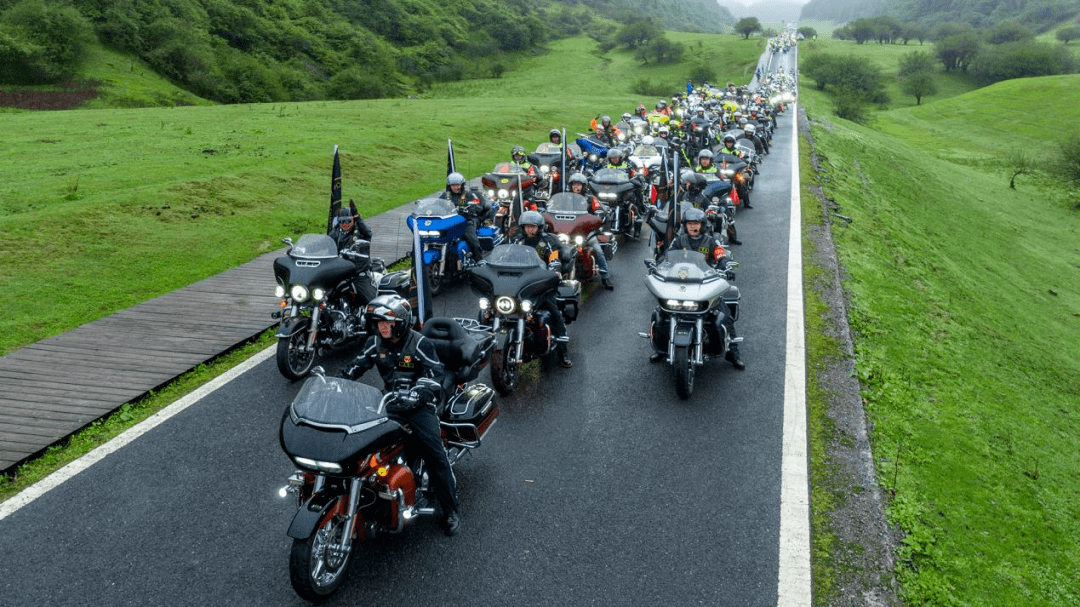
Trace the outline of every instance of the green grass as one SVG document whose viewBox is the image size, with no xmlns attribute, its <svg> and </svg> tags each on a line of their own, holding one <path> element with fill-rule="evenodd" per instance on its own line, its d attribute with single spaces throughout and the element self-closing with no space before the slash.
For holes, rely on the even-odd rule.
<svg viewBox="0 0 1080 607">
<path fill-rule="evenodd" d="M 858 370 L 873 431 L 872 440 L 880 483 L 895 496 L 887 513 L 907 534 L 897 556 L 905 598 L 910 605 L 1074 605 L 1080 603 L 1076 581 L 1080 572 L 1080 470 L 1074 454 L 1080 446 L 1080 247 L 1079 222 L 1070 193 L 1044 174 L 1029 176 L 1011 191 L 1002 159 L 1010 142 L 1000 135 L 1019 131 L 1046 155 L 1074 111 L 1080 76 L 1010 82 L 919 107 L 877 113 L 871 129 L 834 118 L 827 100 L 814 94 L 802 96 L 812 115 L 815 144 L 827 160 L 818 181 L 853 222 L 834 224 L 833 234 L 848 277 L 849 313 L 855 337 Z"/>
</svg>

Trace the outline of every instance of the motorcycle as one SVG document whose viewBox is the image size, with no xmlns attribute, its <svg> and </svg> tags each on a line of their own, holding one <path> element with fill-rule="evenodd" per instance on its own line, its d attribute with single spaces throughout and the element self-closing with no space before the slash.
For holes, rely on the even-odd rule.
<svg viewBox="0 0 1080 607">
<path fill-rule="evenodd" d="M 738 319 L 740 293 L 730 281 L 735 277 L 732 270 L 737 267 L 737 262 L 730 262 L 724 270 L 713 268 L 701 252 L 680 249 L 667 251 L 659 262 L 649 259 L 644 260 L 649 270 L 645 280 L 648 289 L 658 303 L 652 315 L 649 331 L 639 335 L 650 339 L 654 350 L 666 355 L 666 362 L 674 367 L 676 390 L 680 398 L 689 399 L 693 391 L 695 370 L 711 358 L 724 357 L 733 343 L 740 343 L 743 338 L 730 335 L 725 321 Z"/>
<path fill-rule="evenodd" d="M 293 541 L 288 559 L 291 585 L 300 597 L 314 603 L 328 599 L 342 584 L 359 544 L 380 536 L 398 534 L 419 517 L 436 515 L 435 500 L 423 460 L 405 451 L 408 429 L 387 411 L 399 407 L 406 409 L 417 405 L 417 394 L 404 384 L 385 392 L 360 382 L 324 376 L 318 367 L 283 414 L 279 432 L 279 445 L 297 468 L 279 493 L 282 499 L 294 494 L 298 508 L 287 532 Z M 480 445 L 501 412 L 493 400 L 494 392 L 484 384 L 473 382 L 489 358 L 494 338 L 471 319 L 433 318 L 425 324 L 423 333 L 435 342 L 440 358 L 456 386 L 439 413 L 442 438 L 451 466 Z"/>
<path fill-rule="evenodd" d="M 426 198 L 417 201 L 411 214 L 405 219 L 410 230 L 418 230 L 422 248 L 424 274 L 432 296 L 439 294 L 449 284 L 458 278 L 470 263 L 472 255 L 470 248 L 464 237 L 468 219 L 459 213 L 455 204 L 450 200 L 439 198 Z M 482 249 L 487 252 L 503 240 L 501 232 L 494 227 L 482 226 L 477 229 L 477 235 Z"/>
<path fill-rule="evenodd" d="M 564 275 L 573 280 L 587 281 L 599 274 L 599 267 L 594 256 L 593 243 L 597 242 L 609 261 L 617 250 L 617 242 L 610 232 L 604 231 L 605 216 L 590 214 L 589 199 L 582 195 L 569 192 L 564 192 L 555 195 L 551 198 L 544 214 L 548 233 L 555 234 L 561 243 L 569 248 L 571 252 L 568 259 L 562 259 Z"/>
<path fill-rule="evenodd" d="M 630 177 L 627 171 L 615 169 L 599 169 L 589 179 L 589 186 L 601 202 L 611 207 L 614 211 L 614 216 L 612 220 L 612 230 L 616 233 L 622 233 L 628 236 L 632 236 L 640 232 L 640 226 L 638 205 L 639 187 L 638 182 Z"/>
<path fill-rule="evenodd" d="M 606 155 L 608 150 L 611 146 L 600 140 L 594 135 L 579 134 L 579 138 L 575 140 L 575 144 L 582 150 L 581 161 L 581 169 L 587 176 L 602 168 L 606 165 Z"/>
<path fill-rule="evenodd" d="M 496 164 L 492 171 L 484 174 L 481 178 L 482 186 L 487 189 L 487 198 L 497 205 L 496 215 L 494 223 L 497 229 L 503 234 L 508 236 L 516 218 L 512 214 L 512 209 L 517 202 L 519 213 L 529 201 L 531 190 L 539 181 L 538 176 L 529 174 L 515 163 L 504 162 Z"/>
<path fill-rule="evenodd" d="M 562 147 L 553 143 L 540 143 L 534 153 L 527 155 L 529 162 L 538 168 L 540 175 L 539 181 L 534 189 L 536 202 L 545 201 L 560 190 L 562 162 Z"/>
<path fill-rule="evenodd" d="M 384 274 L 385 268 L 381 260 L 370 260 L 370 241 L 362 240 L 349 249 L 339 252 L 333 238 L 324 234 L 304 234 L 294 244 L 290 237 L 282 240 L 290 247 L 286 254 L 274 260 L 273 265 L 276 284 L 275 295 L 281 299 L 280 308 L 270 316 L 282 320 L 275 336 L 278 340 L 276 355 L 277 366 L 283 376 L 294 381 L 307 375 L 313 367 L 320 352 L 367 339 L 363 318 L 364 306 L 377 294 L 396 293 L 406 297 L 411 283 L 407 271 Z M 358 265 L 367 271 L 357 276 Z M 367 281 L 359 285 L 353 279 Z"/>
<path fill-rule="evenodd" d="M 529 361 L 555 352 L 556 346 L 549 312 L 536 306 L 538 302 L 554 293 L 557 305 L 567 324 L 576 319 L 580 305 L 581 285 L 577 280 L 563 280 L 541 260 L 534 248 L 520 244 L 504 244 L 495 248 L 486 260 L 477 267 L 470 269 L 472 290 L 479 298 L 478 321 L 495 334 L 496 343 L 491 362 L 492 385 L 502 396 L 511 393 L 517 384 L 519 367 Z"/>
</svg>

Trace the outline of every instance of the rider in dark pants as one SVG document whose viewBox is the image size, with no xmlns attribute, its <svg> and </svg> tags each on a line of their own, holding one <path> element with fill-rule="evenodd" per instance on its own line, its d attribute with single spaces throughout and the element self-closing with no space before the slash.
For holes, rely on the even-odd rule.
<svg viewBox="0 0 1080 607">
<path fill-rule="evenodd" d="M 535 248 L 540 258 L 558 273 L 561 267 L 560 256 L 560 246 L 556 238 L 543 232 L 544 224 L 543 216 L 538 211 L 527 211 L 521 215 L 518 222 L 521 229 L 513 237 L 511 242 Z M 561 365 L 565 368 L 571 368 L 573 363 L 568 355 L 567 345 L 568 341 L 566 324 L 553 295 L 549 295 L 538 301 L 537 306 L 545 310 L 550 314 L 555 335 L 556 349 Z"/>
<path fill-rule="evenodd" d="M 483 251 L 478 238 L 477 229 L 491 213 L 490 207 L 486 200 L 475 192 L 466 190 L 466 179 L 461 173 L 453 172 L 446 177 L 446 190 L 439 196 L 454 203 L 459 214 L 467 219 L 464 237 L 473 254 L 473 262 L 479 262 Z"/>
<path fill-rule="evenodd" d="M 392 416 L 408 423 L 412 430 L 408 446 L 410 450 L 421 455 L 428 467 L 430 480 L 443 513 L 441 525 L 447 535 L 456 535 L 460 526 L 460 507 L 456 495 L 456 481 L 441 438 L 437 407 L 441 399 L 445 369 L 438 359 L 434 345 L 418 332 L 411 329 L 412 312 L 408 303 L 398 295 L 382 295 L 368 303 L 366 316 L 371 334 L 362 351 L 342 373 L 341 377 L 356 380 L 373 367 L 378 369 L 386 389 L 392 389 L 400 381 L 406 381 L 420 397 L 417 406 L 404 410 L 387 409 Z"/>
</svg>

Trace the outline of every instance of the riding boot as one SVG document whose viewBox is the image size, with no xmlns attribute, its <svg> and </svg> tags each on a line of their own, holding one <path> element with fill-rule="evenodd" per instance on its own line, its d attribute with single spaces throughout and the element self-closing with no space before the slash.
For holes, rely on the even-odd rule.
<svg viewBox="0 0 1080 607">
<path fill-rule="evenodd" d="M 737 232 L 734 224 L 728 223 L 727 228 L 728 242 L 733 245 L 739 245 L 743 244 L 742 241 L 737 238 Z"/>
<path fill-rule="evenodd" d="M 556 348 L 557 356 L 562 367 L 567 368 L 571 368 L 573 364 L 568 354 L 566 342 L 558 342 Z"/>
<path fill-rule="evenodd" d="M 741 371 L 745 369 L 745 363 L 743 363 L 740 357 L 738 344 L 732 343 L 729 347 L 728 351 L 725 356 L 725 360 L 731 363 L 735 369 Z"/>
</svg>

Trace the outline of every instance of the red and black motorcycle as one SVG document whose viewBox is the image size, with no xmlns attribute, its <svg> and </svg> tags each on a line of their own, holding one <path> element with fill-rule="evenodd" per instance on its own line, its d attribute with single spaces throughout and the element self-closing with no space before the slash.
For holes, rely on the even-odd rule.
<svg viewBox="0 0 1080 607">
<path fill-rule="evenodd" d="M 423 460 L 405 450 L 408 429 L 387 411 L 397 406 L 407 409 L 418 402 L 416 393 L 405 385 L 386 392 L 360 382 L 324 376 L 317 367 L 284 413 L 279 434 L 281 448 L 298 468 L 280 492 L 282 498 L 294 493 L 299 507 L 287 532 L 293 540 L 289 562 L 290 581 L 297 594 L 308 601 L 321 602 L 341 587 L 358 544 L 382 535 L 400 533 L 417 517 L 434 515 L 436 511 Z M 439 358 L 452 376 L 453 392 L 439 412 L 443 443 L 452 466 L 481 442 L 500 414 L 491 387 L 473 382 L 489 359 L 495 339 L 473 319 L 432 318 L 424 324 L 423 334 L 434 342 Z"/>
<path fill-rule="evenodd" d="M 582 195 L 569 192 L 552 195 L 544 214 L 548 232 L 556 235 L 559 240 L 570 252 L 572 259 L 562 259 L 564 276 L 570 279 L 581 281 L 587 281 L 599 275 L 599 267 L 595 255 L 593 245 L 597 243 L 607 259 L 611 259 L 617 249 L 617 242 L 612 233 L 605 230 L 605 224 L 609 211 L 603 209 L 598 215 L 590 212 L 589 199 Z"/>
<path fill-rule="evenodd" d="M 526 206 L 530 205 L 534 187 L 539 183 L 539 177 L 526 171 L 515 163 L 504 162 L 496 164 L 493 170 L 483 175 L 481 181 L 489 200 L 497 204 L 494 223 L 495 227 L 502 231 L 504 237 L 509 236 L 517 217 Z"/>
</svg>

